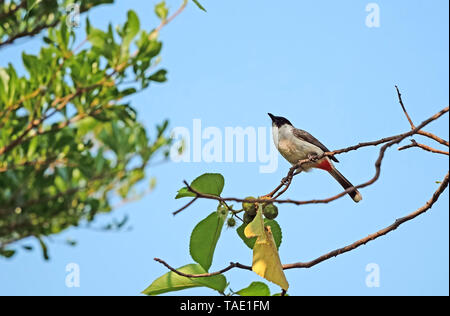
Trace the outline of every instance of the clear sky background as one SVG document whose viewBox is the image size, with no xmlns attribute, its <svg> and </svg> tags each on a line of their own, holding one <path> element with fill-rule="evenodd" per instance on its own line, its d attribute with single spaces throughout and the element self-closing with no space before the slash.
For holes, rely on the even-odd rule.
<svg viewBox="0 0 450 316">
<path fill-rule="evenodd" d="M 169 117 L 171 127 L 182 126 L 192 129 L 192 119 L 200 118 L 204 127 L 270 127 L 269 112 L 287 117 L 298 127 L 309 131 L 332 150 L 406 131 L 410 128 L 398 103 L 394 85 L 399 85 L 412 120 L 419 123 L 449 104 L 448 0 L 376 1 L 380 8 L 380 28 L 368 28 L 365 23 L 367 1 L 221 1 L 203 0 L 207 13 L 200 11 L 191 3 L 184 13 L 162 31 L 162 65 L 169 70 L 169 82 L 153 86 L 130 100 L 138 111 L 140 119 L 152 133 L 156 124 Z M 188 246 L 190 233 L 197 222 L 217 207 L 214 201 L 201 201 L 177 216 L 170 214 L 186 201 L 173 199 L 184 179 L 190 181 L 204 172 L 220 172 L 226 177 L 224 196 L 262 195 L 272 190 L 288 170 L 289 164 L 280 158 L 277 171 L 270 174 L 259 174 L 259 163 L 169 163 L 150 168 L 149 174 L 158 178 L 155 192 L 96 220 L 99 227 L 113 217 L 130 216 L 131 232 L 99 232 L 82 228 L 69 230 L 49 241 L 51 260 L 45 263 L 39 250 L 29 253 L 22 251 L 11 260 L 0 259 L 0 295 L 137 295 L 155 279 L 168 271 L 152 259 L 161 257 L 175 267 L 193 262 L 189 255 Z M 356 250 L 307 269 L 286 270 L 291 295 L 449 295 L 449 204 L 448 189 L 429 212 L 402 226 L 397 230 Z M 278 221 L 284 231 L 280 254 L 283 263 L 311 260 L 327 252 L 351 243 L 390 224 L 421 206 L 429 199 L 448 170 L 448 157 L 435 155 L 416 149 L 399 152 L 393 147 L 387 151 L 379 181 L 361 191 L 364 199 L 357 205 L 347 196 L 329 205 L 281 206 Z M 133 0 L 95 8 L 88 14 L 94 27 L 105 29 L 108 23 L 123 24 L 128 8 L 138 12 L 143 28 L 149 30 L 159 23 L 153 12 L 154 1 Z M 285 197 L 296 199 L 324 198 L 340 192 L 340 186 L 323 171 L 315 171 L 297 177 Z M 339 156 L 339 170 L 356 185 L 373 177 L 378 148 L 367 148 Z M 232 229 L 225 229 L 218 244 L 211 271 L 223 268 L 232 260 L 250 265 L 252 254 Z M 36 52 L 42 42 L 39 37 L 0 51 L 0 66 L 4 66 L 10 61 L 20 69 L 20 51 Z M 232 289 L 238 290 L 261 278 L 250 271 L 232 270 L 225 274 Z M 66 288 L 66 264 L 79 263 L 81 276 L 80 288 Z M 366 266 L 371 262 L 380 266 L 380 288 L 366 287 Z M 426 128 L 448 140 L 448 115 Z M 216 295 L 212 290 L 199 288 L 171 293 L 183 295 Z M 64 244 L 66 237 L 78 240 L 76 248 Z M 84 39 L 84 17 L 82 19 L 78 40 Z M 169 0 L 168 4 L 174 11 L 181 1 Z M 273 293 L 280 292 L 276 286 L 269 285 Z M 420 142 L 431 144 L 428 140 L 415 137 Z M 23 243 L 38 245 L 32 239 Z M 267 128 L 267 141 L 272 141 Z"/>
</svg>

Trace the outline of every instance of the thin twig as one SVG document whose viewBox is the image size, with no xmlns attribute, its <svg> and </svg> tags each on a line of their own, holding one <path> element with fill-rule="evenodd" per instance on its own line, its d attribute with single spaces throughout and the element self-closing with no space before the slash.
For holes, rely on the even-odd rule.
<svg viewBox="0 0 450 316">
<path fill-rule="evenodd" d="M 424 131 L 420 130 L 416 133 L 426 137 L 427 137 L 436 141 L 441 144 L 446 146 L 449 147 L 449 142 L 441 138 L 434 134 Z M 397 93 L 399 102 L 406 117 L 409 123 L 410 123 L 411 129 L 415 129 L 415 126 L 407 111 L 405 106 L 404 105 L 401 94 L 397 85 L 395 86 Z"/>
<path fill-rule="evenodd" d="M 215 272 L 210 273 L 196 274 L 189 274 L 179 271 L 172 267 L 163 260 L 158 258 L 154 258 L 154 260 L 162 264 L 170 270 L 175 273 L 181 276 L 193 278 L 209 277 L 217 275 L 222 274 L 234 268 L 238 268 L 248 270 L 252 271 L 250 270 L 253 269 L 249 266 L 243 265 L 239 263 L 236 263 L 230 262 L 230 265 L 223 269 Z"/>
<path fill-rule="evenodd" d="M 421 130 L 417 132 L 417 134 L 428 137 L 429 138 L 436 141 L 437 142 L 448 147 L 449 147 L 449 141 L 447 141 L 441 138 L 434 134 L 424 131 Z"/>
<path fill-rule="evenodd" d="M 415 129 L 415 126 L 408 113 L 404 105 L 401 94 L 397 85 L 395 85 L 395 86 L 397 93 L 399 101 L 399 102 L 406 117 L 410 124 L 411 128 L 411 129 Z"/>
<path fill-rule="evenodd" d="M 404 150 L 409 148 L 416 147 L 420 148 L 426 151 L 438 154 L 449 155 L 449 152 L 436 149 L 426 145 L 418 143 L 413 139 L 411 139 L 411 144 L 400 147 L 397 149 L 400 151 Z"/>
<path fill-rule="evenodd" d="M 168 24 L 173 20 L 184 10 L 188 3 L 188 1 L 187 0 L 183 0 L 183 2 L 182 4 L 176 12 L 168 18 L 163 20 L 162 21 L 160 25 L 154 30 L 157 32 L 159 32 L 162 28 Z"/>
<path fill-rule="evenodd" d="M 191 201 L 181 208 L 174 212 L 173 211 L 173 215 L 176 215 L 182 211 L 187 208 L 195 202 L 199 197 L 197 195 L 195 198 L 191 200 Z"/>
</svg>

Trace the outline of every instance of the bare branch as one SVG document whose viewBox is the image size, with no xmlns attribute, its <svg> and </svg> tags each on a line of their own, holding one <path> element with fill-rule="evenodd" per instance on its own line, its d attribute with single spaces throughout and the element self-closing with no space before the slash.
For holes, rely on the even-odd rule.
<svg viewBox="0 0 450 316">
<path fill-rule="evenodd" d="M 410 117 L 404 105 L 401 94 L 397 85 L 395 85 L 395 86 L 397 93 L 399 102 L 406 117 L 410 124 L 411 128 L 411 129 L 415 129 L 415 126 Z"/>
<path fill-rule="evenodd" d="M 215 272 L 210 273 L 198 274 L 187 274 L 177 270 L 176 269 L 172 267 L 163 260 L 158 258 L 154 258 L 154 260 L 162 264 L 170 270 L 175 273 L 181 276 L 193 278 L 208 277 L 214 276 L 217 275 L 222 274 L 234 268 L 238 268 L 248 270 L 252 270 L 251 266 L 248 266 L 237 263 L 230 262 L 230 265 L 223 269 Z"/>
<path fill-rule="evenodd" d="M 413 139 L 411 139 L 411 144 L 400 147 L 397 149 L 400 151 L 404 150 L 409 148 L 416 147 L 420 148 L 426 151 L 428 151 L 434 153 L 446 155 L 448 156 L 449 154 L 449 152 L 444 151 L 436 149 L 426 145 L 418 143 Z"/>
<path fill-rule="evenodd" d="M 434 204 L 445 190 L 448 186 L 449 180 L 449 173 L 447 173 L 444 179 L 438 189 L 434 193 L 432 197 L 421 207 L 415 211 L 404 217 L 397 219 L 393 224 L 374 233 L 349 245 L 345 247 L 332 251 L 313 260 L 308 262 L 300 262 L 291 264 L 287 264 L 283 266 L 284 269 L 301 268 L 309 268 L 319 263 L 331 258 L 350 251 L 355 249 L 388 233 L 397 229 L 401 225 L 406 222 L 411 220 L 431 209 Z"/>
<path fill-rule="evenodd" d="M 449 147 L 449 142 L 441 138 L 434 134 L 424 131 L 421 130 L 417 132 L 417 134 L 428 137 L 429 138 L 436 141 L 437 142 L 448 147 Z"/>
<path fill-rule="evenodd" d="M 397 93 L 399 102 L 405 115 L 407 119 L 410 124 L 412 130 L 416 128 L 408 113 L 404 105 L 401 94 L 397 85 L 395 86 Z M 425 136 L 436 141 L 445 146 L 449 147 L 449 142 L 429 132 L 428 132 L 420 130 L 416 133 Z"/>
</svg>

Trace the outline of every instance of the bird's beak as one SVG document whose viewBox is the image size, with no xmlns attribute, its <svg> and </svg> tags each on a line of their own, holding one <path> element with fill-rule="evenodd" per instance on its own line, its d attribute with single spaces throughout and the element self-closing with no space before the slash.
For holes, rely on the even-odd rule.
<svg viewBox="0 0 450 316">
<path fill-rule="evenodd" d="M 272 120 L 273 121 L 275 117 L 275 116 L 270 113 L 268 113 L 268 114 Z"/>
</svg>

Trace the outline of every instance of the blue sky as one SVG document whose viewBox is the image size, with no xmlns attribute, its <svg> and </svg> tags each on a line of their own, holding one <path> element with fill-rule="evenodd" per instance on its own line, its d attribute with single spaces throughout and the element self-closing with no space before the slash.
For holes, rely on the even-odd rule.
<svg viewBox="0 0 450 316">
<path fill-rule="evenodd" d="M 152 131 L 157 123 L 169 117 L 171 127 L 182 126 L 192 130 L 193 119 L 201 119 L 203 125 L 224 129 L 228 126 L 270 127 L 269 112 L 287 117 L 298 127 L 309 131 L 332 150 L 406 131 L 409 126 L 398 103 L 394 86 L 399 85 L 409 112 L 415 122 L 419 123 L 449 104 L 448 1 L 376 1 L 380 8 L 380 28 L 368 28 L 365 23 L 367 1 L 219 1 L 203 0 L 207 13 L 200 11 L 191 3 L 185 12 L 163 30 L 161 36 L 164 43 L 162 65 L 169 70 L 169 82 L 156 85 L 130 99 L 141 120 Z M 190 233 L 197 222 L 214 210 L 217 205 L 211 201 L 201 201 L 174 218 L 171 213 L 182 205 L 183 201 L 172 199 L 185 178 L 188 182 L 204 172 L 220 172 L 226 177 L 224 196 L 261 195 L 270 192 L 287 172 L 289 165 L 280 158 L 277 172 L 268 174 L 259 173 L 259 163 L 170 163 L 149 168 L 149 175 L 158 178 L 155 191 L 141 200 L 118 209 L 111 215 L 98 217 L 98 226 L 112 218 L 129 214 L 132 231 L 112 233 L 73 228 L 49 240 L 51 261 L 45 263 L 39 251 L 29 253 L 21 252 L 11 260 L 0 259 L 0 295 L 136 295 L 167 270 L 152 259 L 159 256 L 175 267 L 191 263 L 188 247 Z M 447 189 L 433 209 L 387 235 L 351 252 L 324 262 L 310 269 L 286 271 L 291 295 L 449 295 L 449 214 Z M 311 260 L 327 252 L 351 243 L 390 224 L 421 206 L 428 200 L 448 170 L 448 157 L 435 155 L 416 149 L 398 152 L 394 146 L 387 152 L 379 181 L 361 191 L 365 199 L 357 205 L 347 196 L 329 205 L 281 206 L 278 220 L 284 233 L 279 255 L 283 263 Z M 143 28 L 149 30 L 159 23 L 153 13 L 154 1 L 133 0 L 96 8 L 89 13 L 91 24 L 102 29 L 110 22 L 114 25 L 124 22 L 128 8 L 137 11 Z M 324 172 L 314 171 L 297 177 L 285 197 L 296 199 L 324 198 L 340 192 L 338 184 Z M 339 169 L 356 185 L 373 177 L 378 148 L 368 148 L 339 156 Z M 225 229 L 219 242 L 211 270 L 223 268 L 231 261 L 251 264 L 251 252 L 231 229 Z M 10 61 L 20 67 L 20 51 L 36 52 L 41 44 L 39 37 L 0 51 L 0 67 Z M 237 290 L 262 279 L 250 271 L 230 270 L 226 275 L 232 289 Z M 66 288 L 66 264 L 80 264 L 80 288 Z M 366 265 L 374 262 L 380 267 L 380 288 L 366 287 Z M 448 115 L 426 128 L 448 140 Z M 187 295 L 216 295 L 212 290 L 199 288 L 173 293 Z M 66 238 L 78 240 L 76 248 L 63 245 Z M 175 11 L 180 1 L 169 0 L 168 4 Z M 276 286 L 270 285 L 273 294 L 280 291 Z M 78 40 L 83 38 L 83 20 Z M 427 140 L 416 137 L 421 143 L 432 144 Z M 267 129 L 267 142 L 271 139 Z"/>
</svg>

